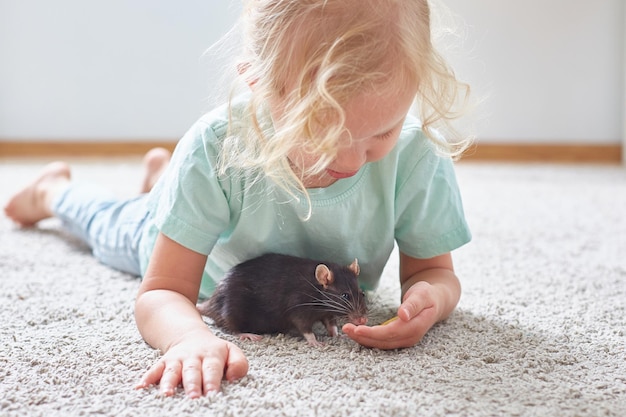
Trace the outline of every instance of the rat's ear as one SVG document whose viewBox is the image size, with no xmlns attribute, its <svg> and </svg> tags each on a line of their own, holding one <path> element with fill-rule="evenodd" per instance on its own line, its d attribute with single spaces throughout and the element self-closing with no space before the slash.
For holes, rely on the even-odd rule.
<svg viewBox="0 0 626 417">
<path fill-rule="evenodd" d="M 355 258 L 353 262 L 348 267 L 357 277 L 360 273 L 360 266 L 359 266 L 357 258 Z"/>
<path fill-rule="evenodd" d="M 318 264 L 315 271 L 315 276 L 319 284 L 326 288 L 333 283 L 334 279 L 333 274 L 327 266 L 323 264 Z"/>
</svg>

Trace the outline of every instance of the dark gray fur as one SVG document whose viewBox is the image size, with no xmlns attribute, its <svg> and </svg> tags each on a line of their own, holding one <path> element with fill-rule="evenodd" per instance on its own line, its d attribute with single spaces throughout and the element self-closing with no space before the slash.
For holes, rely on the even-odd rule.
<svg viewBox="0 0 626 417">
<path fill-rule="evenodd" d="M 332 335 L 331 328 L 337 324 L 336 319 L 342 317 L 356 324 L 364 324 L 366 320 L 366 304 L 363 292 L 359 289 L 357 280 L 358 267 L 343 266 L 330 262 L 322 261 L 277 254 L 267 254 L 244 262 L 232 268 L 218 285 L 212 297 L 198 306 L 200 313 L 213 319 L 216 325 L 231 333 L 250 333 L 254 334 L 287 333 L 295 329 L 304 335 L 311 334 L 314 323 L 322 321 Z M 333 275 L 333 282 L 325 288 L 316 280 L 316 267 L 321 264 L 326 265 Z M 310 343 L 315 344 L 315 336 L 311 340 L 307 337 Z"/>
</svg>

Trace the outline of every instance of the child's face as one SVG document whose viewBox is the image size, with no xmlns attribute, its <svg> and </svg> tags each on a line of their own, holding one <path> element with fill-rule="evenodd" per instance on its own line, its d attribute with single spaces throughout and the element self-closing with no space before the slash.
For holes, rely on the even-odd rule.
<svg viewBox="0 0 626 417">
<path fill-rule="evenodd" d="M 340 179 L 354 176 L 367 163 L 379 160 L 388 154 L 395 145 L 400 134 L 401 128 L 415 97 L 416 91 L 411 88 L 399 95 L 365 93 L 348 103 L 345 109 L 346 120 L 345 127 L 353 139 L 350 141 L 348 135 L 342 140 L 336 157 L 321 175 L 314 178 L 305 179 L 305 187 L 325 187 Z M 299 149 L 289 155 L 290 161 L 298 161 L 305 169 L 313 165 L 318 156 L 305 153 Z"/>
</svg>

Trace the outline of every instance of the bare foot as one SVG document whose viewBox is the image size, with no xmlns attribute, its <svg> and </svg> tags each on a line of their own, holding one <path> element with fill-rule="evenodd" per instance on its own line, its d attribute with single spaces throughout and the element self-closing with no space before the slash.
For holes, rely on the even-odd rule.
<svg viewBox="0 0 626 417">
<path fill-rule="evenodd" d="M 32 182 L 12 197 L 5 206 L 4 209 L 6 216 L 22 226 L 31 226 L 35 224 L 39 221 L 53 216 L 51 209 L 51 204 L 54 196 L 68 185 L 70 180 L 71 174 L 69 165 L 64 162 L 54 162 L 45 166 L 39 176 Z"/>
<path fill-rule="evenodd" d="M 142 183 L 140 193 L 146 193 L 150 191 L 156 183 L 165 169 L 169 164 L 171 156 L 171 152 L 164 148 L 153 148 L 145 154 L 143 159 L 144 171 L 144 177 Z"/>
</svg>

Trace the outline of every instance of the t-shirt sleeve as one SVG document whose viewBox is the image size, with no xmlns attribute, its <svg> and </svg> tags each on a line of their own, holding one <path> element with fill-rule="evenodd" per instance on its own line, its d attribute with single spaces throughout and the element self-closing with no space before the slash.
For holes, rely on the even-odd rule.
<svg viewBox="0 0 626 417">
<path fill-rule="evenodd" d="M 431 146 L 421 146 L 421 150 L 404 169 L 405 175 L 396 186 L 395 237 L 400 251 L 415 258 L 426 259 L 447 253 L 471 241 L 471 234 L 465 218 L 461 197 L 451 159 L 437 155 Z"/>
<path fill-rule="evenodd" d="M 180 244 L 194 251 L 207 255 L 211 252 L 221 233 L 229 226 L 229 204 L 224 180 L 219 179 L 215 168 L 217 159 L 216 136 L 212 128 L 201 120 L 194 125 L 180 141 L 173 155 L 164 180 L 159 182 L 160 189 L 154 205 L 154 222 L 160 232 Z"/>
</svg>

